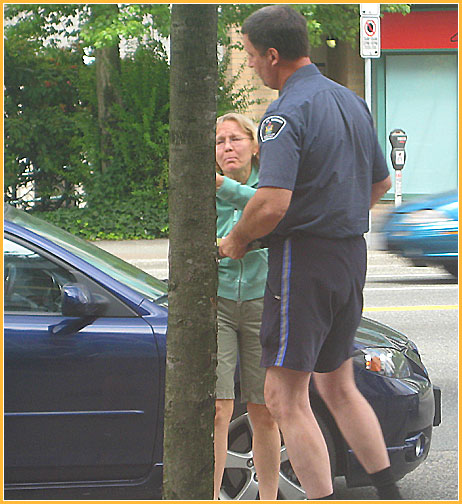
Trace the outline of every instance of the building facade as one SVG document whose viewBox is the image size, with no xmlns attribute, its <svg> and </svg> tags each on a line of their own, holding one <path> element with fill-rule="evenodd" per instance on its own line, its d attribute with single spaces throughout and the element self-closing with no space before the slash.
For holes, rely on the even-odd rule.
<svg viewBox="0 0 462 504">
<path fill-rule="evenodd" d="M 402 176 L 402 186 L 403 196 L 409 196 L 442 192 L 457 188 L 458 182 L 458 13 L 457 6 L 415 6 L 407 16 L 385 13 L 382 19 L 382 57 L 373 62 L 374 110 L 379 138 L 388 158 L 391 148 L 388 138 L 389 132 L 397 127 L 404 130 L 408 136 L 406 148 L 407 157 Z"/>
</svg>

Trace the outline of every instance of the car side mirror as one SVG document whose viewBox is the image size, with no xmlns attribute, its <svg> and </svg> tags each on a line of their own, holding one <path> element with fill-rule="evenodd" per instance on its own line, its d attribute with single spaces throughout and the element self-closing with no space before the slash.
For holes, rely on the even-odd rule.
<svg viewBox="0 0 462 504">
<path fill-rule="evenodd" d="M 92 293 L 85 285 L 76 283 L 77 284 L 67 284 L 63 285 L 61 295 L 61 310 L 63 316 L 72 318 L 63 320 L 59 323 L 48 328 L 52 336 L 67 336 L 76 333 L 91 323 L 104 314 L 109 303 L 107 299 L 100 295 Z"/>
<path fill-rule="evenodd" d="M 61 302 L 62 315 L 69 317 L 97 317 L 103 315 L 108 305 L 108 300 L 102 296 L 97 294 L 93 294 L 85 285 L 77 283 L 75 284 L 66 284 L 62 287 Z"/>
</svg>

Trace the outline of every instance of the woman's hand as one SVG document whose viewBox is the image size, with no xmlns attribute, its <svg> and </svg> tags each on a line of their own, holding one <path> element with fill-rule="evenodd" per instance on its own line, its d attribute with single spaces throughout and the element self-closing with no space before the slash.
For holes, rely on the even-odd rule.
<svg viewBox="0 0 462 504">
<path fill-rule="evenodd" d="M 216 174 L 216 190 L 218 190 L 221 186 L 223 182 L 224 178 L 225 177 L 217 173 Z"/>
</svg>

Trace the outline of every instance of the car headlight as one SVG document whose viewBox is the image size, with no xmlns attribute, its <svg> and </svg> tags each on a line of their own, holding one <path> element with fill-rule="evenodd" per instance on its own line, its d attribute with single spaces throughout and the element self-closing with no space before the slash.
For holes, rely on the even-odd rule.
<svg viewBox="0 0 462 504">
<path fill-rule="evenodd" d="M 356 352 L 354 356 L 354 361 L 363 369 L 385 376 L 393 378 L 408 378 L 411 374 L 411 369 L 407 359 L 403 353 L 397 350 L 389 348 L 366 348 Z"/>
<path fill-rule="evenodd" d="M 453 220 L 449 217 L 443 212 L 431 209 L 425 209 L 417 211 L 402 214 L 401 223 L 407 225 L 425 225 L 433 223 L 446 223 Z"/>
</svg>

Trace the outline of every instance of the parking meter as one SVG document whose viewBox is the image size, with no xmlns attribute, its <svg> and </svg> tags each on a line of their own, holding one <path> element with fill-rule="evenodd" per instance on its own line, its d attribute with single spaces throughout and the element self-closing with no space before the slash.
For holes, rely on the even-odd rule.
<svg viewBox="0 0 462 504">
<path fill-rule="evenodd" d="M 389 139 L 392 146 L 391 157 L 392 165 L 395 171 L 395 206 L 401 205 L 402 200 L 402 175 L 401 171 L 404 167 L 406 156 L 405 147 L 407 140 L 407 135 L 402 129 L 395 129 L 390 132 Z"/>
<path fill-rule="evenodd" d="M 405 146 L 407 141 L 407 137 L 406 133 L 402 130 L 398 129 L 394 129 L 389 135 L 389 139 L 392 146 L 391 159 L 394 170 L 402 170 L 404 166 L 406 158 Z"/>
</svg>

